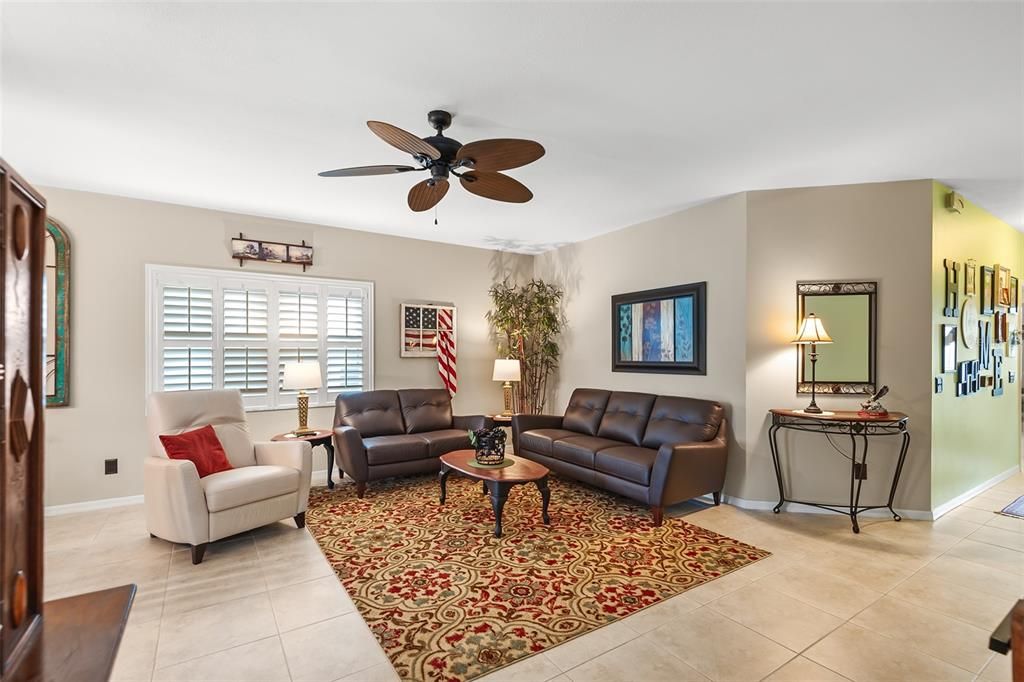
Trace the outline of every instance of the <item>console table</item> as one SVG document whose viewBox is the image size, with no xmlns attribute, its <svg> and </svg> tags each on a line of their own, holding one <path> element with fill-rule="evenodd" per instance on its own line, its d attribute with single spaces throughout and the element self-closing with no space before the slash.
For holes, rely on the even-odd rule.
<svg viewBox="0 0 1024 682">
<path fill-rule="evenodd" d="M 888 509 L 896 522 L 902 518 L 893 508 L 893 502 L 910 442 L 910 435 L 907 429 L 908 415 L 897 412 L 891 412 L 884 416 L 864 416 L 855 411 L 838 411 L 826 414 L 812 414 L 790 409 L 770 409 L 772 423 L 769 429 L 769 442 L 779 490 L 780 501 L 772 510 L 778 514 L 783 504 L 787 502 L 812 506 L 850 516 L 854 533 L 860 533 L 858 514 L 871 509 Z M 778 433 L 783 429 L 821 434 L 830 440 L 833 435 L 850 439 L 851 452 L 847 455 L 832 443 L 837 452 L 851 460 L 849 504 L 845 505 L 817 503 L 786 498 L 778 440 Z M 872 437 L 898 436 L 902 440 L 887 503 L 880 505 L 860 505 L 861 486 L 866 477 L 866 467 L 869 442 Z"/>
</svg>

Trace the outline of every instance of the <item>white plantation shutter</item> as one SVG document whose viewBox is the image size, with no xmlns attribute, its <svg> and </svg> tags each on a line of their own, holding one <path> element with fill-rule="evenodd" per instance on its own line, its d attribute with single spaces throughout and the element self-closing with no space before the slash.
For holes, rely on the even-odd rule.
<svg viewBox="0 0 1024 682">
<path fill-rule="evenodd" d="M 294 361 L 318 361 L 324 374 L 324 388 L 310 392 L 310 405 L 331 404 L 339 391 L 372 389 L 373 284 L 301 276 L 279 276 L 260 273 L 241 275 L 227 271 L 147 265 L 148 309 L 147 354 L 149 360 L 148 389 L 175 391 L 227 388 L 241 391 L 247 409 L 294 409 L 296 392 L 282 390 L 283 366 Z"/>
</svg>

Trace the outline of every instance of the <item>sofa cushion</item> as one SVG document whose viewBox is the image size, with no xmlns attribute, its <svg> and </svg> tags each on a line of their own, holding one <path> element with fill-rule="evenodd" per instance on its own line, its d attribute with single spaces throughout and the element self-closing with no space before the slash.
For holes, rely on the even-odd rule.
<svg viewBox="0 0 1024 682">
<path fill-rule="evenodd" d="M 642 445 L 649 448 L 659 448 L 665 444 L 672 444 L 709 441 L 716 437 L 724 415 L 724 409 L 718 402 L 680 397 L 660 396 L 655 401 L 643 440 Z"/>
<path fill-rule="evenodd" d="M 651 394 L 631 392 L 617 392 L 611 392 L 598 432 L 598 436 L 633 444 L 637 446 L 641 444 L 656 396 Z"/>
<path fill-rule="evenodd" d="M 462 449 L 472 449 L 472 445 L 469 439 L 467 431 L 455 429 L 446 429 L 430 432 L 415 434 L 428 444 L 428 457 L 438 457 L 443 454 Z"/>
<path fill-rule="evenodd" d="M 651 473 L 658 452 L 652 449 L 632 446 L 624 446 L 598 450 L 595 459 L 595 470 L 607 474 L 645 486 L 650 485 Z"/>
<path fill-rule="evenodd" d="M 403 434 L 405 429 L 397 391 L 391 390 L 376 390 L 363 392 L 343 393 L 337 397 L 336 404 L 335 425 L 347 425 L 356 428 L 364 439 L 377 436 Z"/>
<path fill-rule="evenodd" d="M 418 433 L 448 429 L 452 429 L 452 417 L 451 396 L 446 389 L 407 389 L 398 391 L 398 396 L 407 433 Z"/>
<path fill-rule="evenodd" d="M 397 463 L 427 458 L 429 455 L 428 444 L 422 437 L 410 434 L 378 436 L 363 439 L 368 465 L 377 465 Z"/>
<path fill-rule="evenodd" d="M 580 388 L 575 390 L 570 398 L 563 420 L 562 428 L 591 436 L 596 435 L 610 395 L 610 391 Z"/>
<path fill-rule="evenodd" d="M 576 432 L 563 429 L 533 429 L 519 434 L 519 446 L 520 448 L 548 456 L 552 455 L 554 442 L 560 439 L 580 435 Z"/>
<path fill-rule="evenodd" d="M 603 449 L 622 446 L 622 442 L 591 436 L 576 435 L 557 440 L 553 443 L 552 456 L 563 461 L 587 468 L 594 469 L 595 454 Z"/>
<path fill-rule="evenodd" d="M 232 469 L 209 475 L 199 481 L 204 490 L 209 512 L 218 512 L 283 495 L 297 492 L 300 484 L 300 471 L 290 467 L 267 465 L 255 465 Z"/>
<path fill-rule="evenodd" d="M 216 473 L 233 469 L 212 425 L 208 425 L 200 428 L 173 435 L 159 435 L 159 439 L 163 446 L 169 459 L 188 460 L 195 465 L 198 475 L 201 479 Z"/>
</svg>

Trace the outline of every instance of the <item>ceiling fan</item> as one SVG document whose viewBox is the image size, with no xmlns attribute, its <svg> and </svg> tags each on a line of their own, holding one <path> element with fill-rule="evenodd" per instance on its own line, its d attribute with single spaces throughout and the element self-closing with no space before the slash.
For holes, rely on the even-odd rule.
<svg viewBox="0 0 1024 682">
<path fill-rule="evenodd" d="M 408 195 L 408 205 L 414 212 L 426 211 L 435 206 L 446 194 L 449 188 L 449 175 L 455 175 L 466 190 L 479 196 L 495 200 L 522 204 L 533 198 L 532 192 L 523 184 L 499 171 L 520 167 L 537 160 L 545 154 L 544 147 L 535 141 L 520 139 L 489 139 L 463 144 L 442 134 L 451 125 L 452 113 L 436 109 L 427 114 L 428 121 L 437 134 L 422 139 L 393 125 L 378 121 L 367 121 L 369 129 L 387 143 L 413 156 L 419 166 L 399 165 L 380 165 L 346 168 L 320 172 L 321 177 L 346 177 L 397 174 L 414 171 L 429 171 L 431 177 L 414 185 Z"/>
</svg>

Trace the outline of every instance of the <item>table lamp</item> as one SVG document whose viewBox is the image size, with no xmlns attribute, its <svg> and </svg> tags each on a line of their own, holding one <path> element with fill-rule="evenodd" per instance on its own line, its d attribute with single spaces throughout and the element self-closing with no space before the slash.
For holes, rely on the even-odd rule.
<svg viewBox="0 0 1024 682">
<path fill-rule="evenodd" d="M 503 416 L 509 416 L 513 415 L 512 406 L 512 387 L 511 382 L 521 380 L 520 365 L 519 360 L 513 359 L 495 359 L 492 381 L 503 381 L 504 409 L 502 413 Z"/>
<path fill-rule="evenodd" d="M 317 432 L 307 426 L 309 397 L 305 390 L 321 388 L 322 382 L 320 366 L 318 361 L 306 361 L 289 363 L 285 364 L 282 389 L 287 390 L 299 390 L 297 401 L 299 426 L 293 433 L 298 436 L 310 435 Z"/>
<path fill-rule="evenodd" d="M 820 319 L 812 313 L 806 316 L 802 322 L 797 336 L 793 339 L 792 343 L 800 345 L 810 345 L 809 355 L 812 369 L 812 395 L 810 404 L 802 411 L 811 414 L 822 414 L 822 410 L 816 405 L 816 365 L 817 357 L 816 344 L 833 344 L 833 339 L 828 335 Z"/>
</svg>

